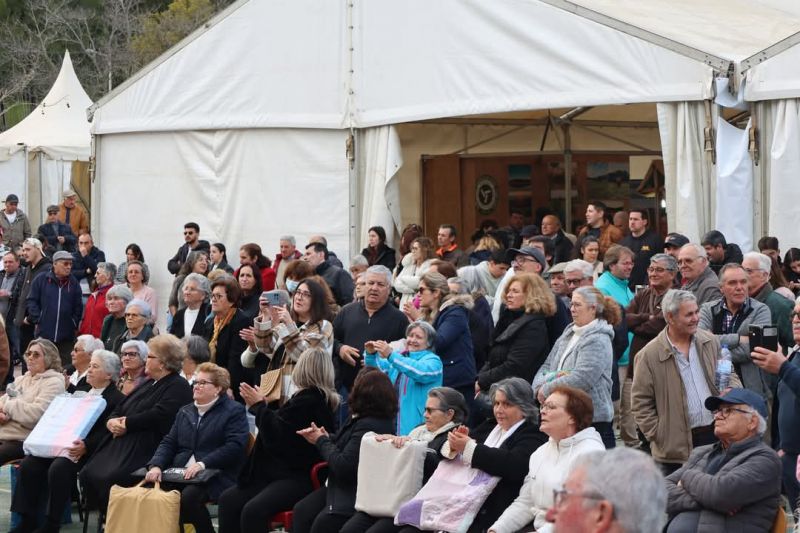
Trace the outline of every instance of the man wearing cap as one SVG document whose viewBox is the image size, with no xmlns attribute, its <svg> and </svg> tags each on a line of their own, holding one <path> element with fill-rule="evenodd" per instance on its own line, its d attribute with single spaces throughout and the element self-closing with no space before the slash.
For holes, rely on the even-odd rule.
<svg viewBox="0 0 800 533">
<path fill-rule="evenodd" d="M 19 198 L 14 194 L 9 194 L 6 198 L 5 203 L 5 207 L 0 218 L 0 233 L 2 236 L 3 244 L 12 250 L 16 250 L 26 238 L 30 237 L 32 233 L 30 222 L 26 214 L 18 208 Z"/>
<path fill-rule="evenodd" d="M 630 210 L 628 217 L 628 226 L 630 233 L 619 243 L 634 251 L 634 265 L 629 280 L 629 284 L 632 290 L 638 285 L 645 285 L 647 281 L 647 270 L 650 264 L 650 258 L 663 250 L 663 244 L 660 238 L 653 229 L 649 228 L 649 217 L 647 209 L 635 208 Z"/>
<path fill-rule="evenodd" d="M 571 292 L 566 284 L 564 271 L 567 264 L 566 262 L 556 263 L 549 271 L 550 275 L 549 281 L 551 289 L 556 296 L 564 301 L 567 306 L 569 305 Z"/>
<path fill-rule="evenodd" d="M 722 295 L 720 290 L 719 279 L 710 267 L 705 248 L 694 243 L 688 243 L 681 248 L 678 255 L 678 263 L 684 289 L 691 292 L 696 296 L 699 305 L 712 301 L 717 301 Z"/>
<path fill-rule="evenodd" d="M 666 478 L 668 493 L 667 511 L 670 519 L 666 533 L 696 531 L 724 533 L 730 531 L 770 531 L 781 502 L 780 460 L 778 454 L 763 442 L 762 436 L 766 430 L 767 406 L 762 397 L 746 389 L 734 389 L 721 396 L 708 397 L 705 401 L 705 407 L 714 414 L 714 433 L 720 442 L 695 449 L 686 464 Z"/>
<path fill-rule="evenodd" d="M 77 196 L 76 192 L 70 189 L 63 192 L 63 201 L 58 207 L 58 220 L 70 226 L 74 235 L 78 235 L 89 231 L 89 217 L 82 207 L 77 204 Z"/>
<path fill-rule="evenodd" d="M 666 237 L 664 243 L 664 252 L 673 256 L 677 261 L 680 249 L 690 242 L 688 238 L 681 234 L 677 233 L 669 233 Z"/>
<path fill-rule="evenodd" d="M 587 205 L 586 214 L 586 219 L 587 223 L 580 231 L 578 237 L 581 238 L 587 235 L 597 237 L 600 250 L 599 258 L 602 258 L 608 248 L 612 245 L 622 240 L 623 236 L 622 232 L 616 227 L 605 220 L 606 206 L 603 202 L 597 201 L 592 201 Z"/>
<path fill-rule="evenodd" d="M 572 242 L 566 235 L 562 229 L 561 221 L 556 215 L 545 215 L 542 220 L 541 229 L 542 235 L 550 238 L 553 242 L 554 246 L 553 261 L 556 263 L 568 262 L 572 256 L 574 246 Z"/>
<path fill-rule="evenodd" d="M 47 207 L 47 218 L 44 224 L 39 226 L 36 237 L 41 241 L 44 246 L 44 252 L 51 255 L 58 251 L 65 251 L 70 252 L 74 251 L 77 241 L 76 236 L 69 225 L 62 222 L 58 219 L 59 207 L 55 205 L 52 205 Z"/>
<path fill-rule="evenodd" d="M 54 254 L 52 271 L 37 277 L 33 282 L 26 302 L 28 313 L 28 321 L 35 326 L 35 335 L 51 341 L 58 347 L 62 362 L 66 367 L 71 361 L 71 352 L 76 339 L 76 334 L 83 311 L 82 292 L 78 281 L 71 273 L 73 258 L 71 252 L 59 251 Z"/>
</svg>

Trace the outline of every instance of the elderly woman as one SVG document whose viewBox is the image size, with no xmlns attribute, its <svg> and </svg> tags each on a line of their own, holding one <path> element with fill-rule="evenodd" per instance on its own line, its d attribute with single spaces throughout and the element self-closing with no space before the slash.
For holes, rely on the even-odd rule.
<svg viewBox="0 0 800 533">
<path fill-rule="evenodd" d="M 437 333 L 436 352 L 443 362 L 444 366 L 443 385 L 454 388 L 464 395 L 469 405 L 474 397 L 474 387 L 476 372 L 472 340 L 469 325 L 469 310 L 473 304 L 471 296 L 464 294 L 455 295 L 451 294 L 446 278 L 438 272 L 429 272 L 423 276 L 419 284 L 420 312 L 409 303 L 402 310 L 412 322 L 421 318 L 432 324 Z"/>
<path fill-rule="evenodd" d="M 582 454 L 593 451 L 601 451 L 605 450 L 601 437 L 591 425 L 593 410 L 591 399 L 586 393 L 578 389 L 560 386 L 555 388 L 542 405 L 540 428 L 549 438 L 548 442 L 538 448 L 530 457 L 528 474 L 518 496 L 489 529 L 489 533 L 511 533 L 519 531 L 532 521 L 536 532 L 552 531 L 552 526 L 546 522 L 547 511 L 553 504 L 553 492 L 561 488 L 575 459 Z"/>
<path fill-rule="evenodd" d="M 149 269 L 146 264 L 142 251 L 138 244 L 133 243 L 128 245 L 125 252 L 126 260 L 119 265 L 115 277 L 115 283 L 121 284 L 126 282 L 127 268 L 129 262 L 134 261 L 139 261 L 143 266 L 145 275 L 149 280 Z"/>
<path fill-rule="evenodd" d="M 468 429 L 462 425 L 448 434 L 448 440 L 442 448 L 441 453 L 446 459 L 459 460 L 466 465 L 481 470 L 491 476 L 499 477 L 500 481 L 479 510 L 468 531 L 475 532 L 485 531 L 516 498 L 524 480 L 531 453 L 545 442 L 545 437 L 536 427 L 534 421 L 536 415 L 535 400 L 529 382 L 514 376 L 493 384 L 489 391 L 494 413 L 494 420 L 488 421 L 476 429 L 477 439 L 470 438 Z"/>
<path fill-rule="evenodd" d="M 125 319 L 127 330 L 117 339 L 113 351 L 119 353 L 122 344 L 129 340 L 138 340 L 147 341 L 154 336 L 152 322 L 152 315 L 150 306 L 144 300 L 134 299 L 125 306 Z"/>
<path fill-rule="evenodd" d="M 151 313 L 148 322 L 153 323 L 157 322 L 158 299 L 156 291 L 147 285 L 149 278 L 149 272 L 145 269 L 144 264 L 138 261 L 129 261 L 127 266 L 126 281 L 135 299 L 144 300 L 149 306 Z"/>
<path fill-rule="evenodd" d="M 24 355 L 28 370 L 7 386 L 6 394 L 0 397 L 0 465 L 24 457 L 23 442 L 39 420 L 55 396 L 65 391 L 65 379 L 61 371 L 61 361 L 57 347 L 50 341 L 38 338 L 30 342 Z"/>
<path fill-rule="evenodd" d="M 612 342 L 614 335 L 613 326 L 621 321 L 621 312 L 617 303 L 610 297 L 606 297 L 592 286 L 578 288 L 573 292 L 571 308 L 573 323 L 565 329 L 537 373 L 532 385 L 541 404 L 554 388 L 560 385 L 574 387 L 586 392 L 591 396 L 594 408 L 593 425 L 599 431 L 607 448 L 614 448 L 615 442 L 612 425 L 613 407 L 611 396 L 613 359 Z"/>
<path fill-rule="evenodd" d="M 243 338 L 248 341 L 248 346 L 241 355 L 241 363 L 246 368 L 263 367 L 264 360 L 259 366 L 259 353 L 264 355 L 267 370 L 277 369 L 286 363 L 294 364 L 303 352 L 309 348 L 319 346 L 331 355 L 334 341 L 332 323 L 328 320 L 330 316 L 323 287 L 317 282 L 311 279 L 305 279 L 300 283 L 292 297 L 291 311 L 281 305 L 270 305 L 269 300 L 261 300 L 261 313 L 255 320 L 254 327 L 243 332 Z M 291 395 L 291 391 L 282 390 L 282 400 Z"/>
<path fill-rule="evenodd" d="M 118 340 L 127 330 L 127 325 L 125 319 L 125 309 L 127 305 L 133 298 L 133 294 L 127 286 L 121 285 L 117 285 L 108 290 L 105 296 L 105 303 L 109 312 L 104 319 L 99 337 L 103 342 L 107 350 L 114 351 L 114 347 Z"/>
<path fill-rule="evenodd" d="M 188 254 L 186 260 L 182 265 L 172 285 L 168 302 L 168 306 L 171 316 L 175 316 L 178 310 L 183 308 L 186 304 L 183 300 L 183 294 L 182 289 L 185 279 L 189 274 L 193 273 L 205 276 L 208 271 L 208 265 L 209 263 L 207 251 L 193 251 Z"/>
<path fill-rule="evenodd" d="M 248 243 L 241 246 L 239 252 L 240 265 L 254 265 L 259 271 L 261 278 L 261 287 L 265 290 L 273 290 L 275 287 L 276 273 L 271 267 L 271 263 L 270 259 L 263 255 L 261 247 L 257 244 L 253 243 Z M 234 272 L 234 277 L 238 277 L 238 270 Z"/>
<path fill-rule="evenodd" d="M 401 260 L 402 268 L 395 276 L 393 283 L 393 289 L 402 296 L 399 301 L 400 310 L 412 300 L 416 294 L 422 277 L 429 269 L 432 261 L 436 258 L 434 251 L 434 245 L 430 238 L 424 237 L 418 237 L 411 243 L 410 252 Z"/>
<path fill-rule="evenodd" d="M 219 499 L 219 533 L 236 532 L 266 527 L 270 518 L 276 513 L 289 508 L 312 491 L 309 473 L 313 465 L 322 459 L 316 448 L 296 433 L 309 426 L 334 427 L 334 413 L 340 402 L 334 384 L 334 369 L 329 353 L 318 347 L 304 351 L 291 375 L 298 390 L 277 410 L 270 409 L 257 389 L 243 383 L 241 393 L 250 411 L 256 418 L 256 425 L 259 430 L 255 446 L 239 476 L 236 485 L 225 491 Z"/>
<path fill-rule="evenodd" d="M 15 531 L 34 531 L 42 504 L 46 501 L 46 521 L 42 528 L 35 531 L 48 532 L 59 532 L 65 502 L 69 501 L 79 471 L 84 465 L 100 443 L 108 434 L 106 423 L 108 416 L 125 398 L 114 385 L 120 370 L 120 359 L 115 353 L 99 348 L 91 354 L 86 380 L 89 385 L 88 394 L 101 396 L 106 402 L 106 407 L 89 432 L 86 438 L 76 440 L 68 451 L 69 457 L 42 458 L 29 455 L 22 461 L 17 472 L 17 486 L 12 498 L 12 510 L 20 514 L 21 522 Z"/>
<path fill-rule="evenodd" d="M 129 486 L 132 481 L 130 473 L 145 465 L 152 456 L 158 445 L 171 428 L 178 410 L 192 400 L 191 386 L 178 375 L 185 353 L 185 346 L 178 338 L 168 334 L 163 334 L 152 338 L 148 343 L 149 352 L 145 363 L 148 379 L 131 393 L 111 414 L 106 423 L 109 434 L 100 443 L 97 450 L 79 474 L 90 504 L 96 503 L 101 511 L 106 509 L 111 485 Z"/>
<path fill-rule="evenodd" d="M 329 474 L 326 486 L 321 487 L 296 504 L 294 508 L 292 533 L 321 533 L 339 530 L 355 512 L 356 486 L 361 439 L 365 433 L 372 431 L 380 434 L 391 433 L 394 428 L 397 411 L 397 394 L 388 377 L 373 366 L 362 370 L 356 378 L 348 400 L 351 418 L 335 435 L 330 435 L 325 427 L 319 427 L 313 424 L 297 433 L 317 448 L 323 460 L 328 462 Z"/>
<path fill-rule="evenodd" d="M 262 282 L 259 269 L 253 264 L 248 264 L 240 267 L 237 273 L 237 278 L 241 291 L 241 298 L 238 306 L 247 317 L 252 320 L 259 314 L 259 300 L 262 290 Z"/>
<path fill-rule="evenodd" d="M 433 388 L 442 384 L 443 368 L 441 359 L 431 351 L 436 339 L 436 333 L 431 325 L 423 321 L 417 321 L 410 324 L 406 330 L 405 346 L 399 350 L 383 340 L 369 341 L 365 343 L 364 360 L 366 366 L 377 367 L 387 375 L 398 391 L 399 408 L 397 418 L 397 435 L 407 435 L 423 421 L 427 394 Z"/>
<path fill-rule="evenodd" d="M 199 335 L 203 333 L 206 319 L 210 313 L 210 306 L 208 302 L 211 292 L 209 279 L 198 273 L 191 273 L 186 276 L 181 289 L 185 306 L 174 315 L 169 333 L 181 338 L 194 334 Z"/>
<path fill-rule="evenodd" d="M 209 343 L 211 361 L 228 370 L 231 377 L 231 388 L 235 398 L 240 401 L 239 385 L 243 382 L 251 384 L 255 382 L 256 378 L 255 372 L 242 366 L 241 355 L 247 344 L 245 340 L 241 338 L 240 332 L 250 326 L 251 322 L 243 312 L 237 307 L 240 297 L 240 289 L 236 280 L 229 276 L 224 276 L 214 281 L 211 286 L 211 311 L 214 318 L 206 321 L 203 336 Z"/>
<path fill-rule="evenodd" d="M 147 380 L 145 373 L 145 364 L 149 351 L 146 343 L 140 340 L 131 340 L 123 343 L 120 350 L 121 370 L 117 385 L 118 390 L 126 396 L 130 395 L 137 387 Z"/>
<path fill-rule="evenodd" d="M 314 275 L 314 268 L 306 261 L 292 261 L 287 265 L 285 273 L 286 288 L 289 293 L 293 294 L 301 281 Z"/>
<path fill-rule="evenodd" d="M 427 442 L 429 453 L 426 454 L 424 462 L 424 479 L 427 480 L 432 475 L 441 459 L 440 451 L 447 439 L 449 432 L 458 426 L 466 422 L 467 414 L 467 406 L 463 396 L 456 390 L 446 387 L 437 387 L 429 390 L 425 405 L 424 416 L 425 423 L 416 428 L 407 436 L 396 436 L 388 434 L 376 436 L 377 441 L 392 440 L 396 447 L 400 448 L 408 441 L 415 440 Z M 403 526 L 395 526 L 393 517 L 383 518 L 375 517 L 360 511 L 355 513 L 341 529 L 339 533 L 369 533 L 393 532 L 402 530 Z M 375 472 L 377 476 L 382 472 Z"/>
<path fill-rule="evenodd" d="M 87 378 L 92 356 L 95 351 L 104 349 L 104 345 L 102 341 L 89 334 L 78 336 L 71 353 L 71 365 L 64 371 L 67 376 L 66 392 L 71 393 L 78 391 L 89 391 L 92 387 Z"/>
<path fill-rule="evenodd" d="M 181 372 L 181 376 L 185 378 L 191 385 L 198 379 L 197 370 L 199 366 L 210 361 L 210 353 L 207 341 L 202 337 L 198 335 L 191 335 L 183 339 L 187 348 L 187 355 L 184 359 Z"/>
<path fill-rule="evenodd" d="M 208 362 L 197 367 L 198 378 L 193 385 L 194 402 L 179 409 L 171 429 L 161 442 L 152 458 L 147 462 L 149 469 L 145 478 L 149 481 L 161 481 L 162 470 L 169 468 L 185 468 L 184 478 L 190 480 L 206 469 L 215 469 L 220 471 L 207 482 L 192 484 L 170 484 L 170 488 L 181 490 L 181 523 L 192 523 L 198 533 L 215 533 L 205 504 L 209 501 L 216 501 L 221 493 L 233 484 L 245 458 L 245 449 L 248 441 L 249 427 L 244 406 L 228 397 L 227 392 L 230 382 L 229 372 L 215 364 Z"/>
<path fill-rule="evenodd" d="M 228 264 L 228 260 L 226 252 L 226 248 L 223 243 L 215 243 L 210 246 L 209 258 L 211 263 L 209 267 L 209 272 L 218 269 L 230 274 L 234 273 L 234 269 Z"/>
<path fill-rule="evenodd" d="M 106 296 L 109 291 L 114 285 L 114 278 L 116 274 L 116 268 L 112 263 L 100 262 L 97 266 L 95 277 L 97 289 L 90 294 L 86 303 L 83 318 L 80 324 L 79 331 L 79 335 L 88 334 L 100 338 L 105 317 L 109 314 L 109 310 L 106 304 Z"/>
<path fill-rule="evenodd" d="M 352 258 L 350 263 L 349 270 L 352 277 L 355 282 L 358 276 L 364 273 L 370 265 L 366 257 L 360 254 L 358 254 Z"/>
<path fill-rule="evenodd" d="M 505 286 L 502 298 L 505 305 L 501 313 L 493 334 L 487 362 L 480 371 L 476 383 L 476 392 L 489 390 L 492 384 L 508 377 L 520 377 L 531 383 L 539 368 L 548 356 L 550 349 L 547 332 L 547 317 L 554 315 L 556 310 L 555 296 L 539 275 L 522 273 L 514 275 Z"/>
<path fill-rule="evenodd" d="M 391 270 L 395 269 L 396 263 L 396 252 L 386 244 L 386 233 L 383 227 L 379 226 L 374 226 L 368 229 L 368 246 L 360 252 L 368 260 L 368 266 L 372 266 L 377 264 L 385 266 Z"/>
</svg>

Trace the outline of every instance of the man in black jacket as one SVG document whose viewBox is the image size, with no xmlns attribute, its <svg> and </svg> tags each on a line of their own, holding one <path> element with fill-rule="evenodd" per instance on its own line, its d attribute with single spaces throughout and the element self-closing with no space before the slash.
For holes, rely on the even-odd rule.
<svg viewBox="0 0 800 533">
<path fill-rule="evenodd" d="M 743 260 L 743 255 L 739 246 L 734 243 L 727 243 L 724 235 L 719 230 L 711 230 L 703 236 L 701 243 L 707 254 L 710 267 L 718 276 L 721 268 L 726 264 L 733 263 L 741 264 Z"/>
<path fill-rule="evenodd" d="M 97 264 L 106 261 L 104 252 L 95 246 L 92 237 L 89 233 L 84 233 L 79 236 L 78 241 L 78 251 L 73 253 L 73 265 L 72 274 L 80 281 L 85 279 L 89 281 L 93 280 L 97 270 Z"/>
<path fill-rule="evenodd" d="M 330 288 L 338 305 L 343 306 L 353 301 L 354 295 L 354 286 L 352 278 L 349 273 L 338 267 L 331 264 L 327 261 L 328 253 L 327 247 L 323 244 L 318 242 L 313 242 L 306 245 L 304 259 L 315 269 L 315 273 L 323 277 Z"/>
<path fill-rule="evenodd" d="M 25 275 L 25 269 L 21 268 L 19 259 L 14 252 L 7 252 L 3 257 L 4 270 L 0 274 L 0 312 L 5 322 L 10 351 L 11 361 L 17 361 L 21 358 L 19 342 L 19 328 L 13 323 L 16 312 Z M 13 381 L 13 372 L 9 372 L 10 379 L 8 381 Z"/>
<path fill-rule="evenodd" d="M 208 241 L 199 239 L 200 229 L 198 224 L 194 222 L 189 222 L 184 225 L 184 238 L 185 242 L 178 250 L 175 255 L 168 262 L 168 268 L 169 272 L 177 276 L 178 272 L 185 261 L 189 253 L 193 251 L 210 251 L 210 245 Z"/>
<path fill-rule="evenodd" d="M 546 215 L 542 220 L 541 229 L 542 235 L 550 238 L 553 242 L 554 248 L 553 259 L 553 263 L 556 264 L 569 261 L 571 259 L 574 246 L 570 239 L 566 237 L 565 233 L 563 232 L 560 219 L 554 215 Z"/>
<path fill-rule="evenodd" d="M 647 270 L 650 265 L 650 260 L 654 255 L 663 251 L 663 242 L 653 229 L 649 228 L 649 217 L 647 209 L 640 209 L 634 208 L 629 211 L 628 222 L 630 233 L 619 243 L 634 252 L 634 266 L 629 279 L 629 288 L 635 291 L 636 285 L 646 285 L 648 279 Z"/>
<path fill-rule="evenodd" d="M 41 241 L 35 238 L 29 238 L 24 241 L 22 247 L 22 256 L 27 265 L 19 296 L 14 322 L 20 331 L 20 349 L 25 350 L 30 342 L 35 336 L 35 326 L 28 318 L 26 301 L 31 289 L 32 283 L 37 276 L 51 272 L 52 266 L 50 259 L 44 256 Z M 23 358 L 22 364 L 25 371 L 25 362 Z"/>
</svg>

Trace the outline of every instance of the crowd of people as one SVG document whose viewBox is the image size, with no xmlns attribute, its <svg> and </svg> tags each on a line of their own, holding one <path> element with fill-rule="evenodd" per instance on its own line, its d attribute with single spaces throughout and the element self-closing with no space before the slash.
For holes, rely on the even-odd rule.
<svg viewBox="0 0 800 533">
<path fill-rule="evenodd" d="M 254 242 L 239 246 L 238 269 L 229 264 L 226 245 L 202 240 L 198 223 L 184 224 L 184 242 L 166 266 L 146 263 L 145 247 L 130 243 L 119 266 L 109 262 L 88 233 L 88 218 L 69 190 L 34 235 L 15 195 L 8 195 L 0 221 L 5 252 L 0 280 L 0 382 L 7 383 L 0 399 L 0 463 L 20 461 L 12 508 L 22 518 L 15 532 L 56 532 L 77 479 L 91 509 L 106 510 L 112 485 L 131 486 L 144 478 L 181 491 L 180 519 L 200 533 L 214 532 L 207 503 L 218 503 L 219 532 L 268 531 L 274 516 L 293 510 L 290 530 L 303 533 L 442 530 L 406 517 L 431 514 L 407 497 L 391 515 L 363 503 L 384 495 L 359 493 L 360 479 L 410 477 L 413 465 L 397 466 L 388 455 L 417 444 L 425 449 L 421 495 L 440 482 L 444 465 L 478 473 L 491 483 L 464 525 L 471 532 L 558 531 L 768 531 L 780 511 L 782 492 L 795 511 L 800 493 L 797 476 L 800 447 L 800 362 L 795 355 L 800 344 L 800 250 L 791 248 L 782 259 L 777 238 L 765 237 L 747 254 L 715 230 L 696 243 L 675 232 L 661 237 L 651 226 L 648 209 L 632 209 L 621 217 L 596 200 L 586 207 L 586 223 L 575 236 L 563 231 L 559 217 L 550 212 L 529 226 L 521 213 L 513 213 L 507 228 L 487 219 L 471 237 L 472 247 L 461 249 L 455 225 L 430 228 L 436 243 L 415 223 L 402 230 L 397 251 L 388 246 L 385 228 L 368 228 L 368 246 L 345 267 L 321 235 L 310 236 L 302 248 L 294 235 L 281 236 L 274 261 Z M 66 458 L 25 457 L 22 444 L 55 397 L 62 393 L 102 395 L 108 405 L 85 439 L 77 440 Z M 361 473 L 360 454 L 366 439 L 385 444 L 387 461 Z M 175 277 L 169 294 L 160 295 L 147 285 L 152 271 L 166 267 Z M 158 331 L 157 316 L 167 315 L 167 331 Z M 612 221 L 627 218 L 627 228 Z"/>
</svg>

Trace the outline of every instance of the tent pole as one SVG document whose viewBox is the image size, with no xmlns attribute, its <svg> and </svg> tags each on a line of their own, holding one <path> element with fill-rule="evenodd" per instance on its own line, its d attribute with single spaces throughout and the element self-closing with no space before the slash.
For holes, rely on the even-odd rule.
<svg viewBox="0 0 800 533">
<path fill-rule="evenodd" d="M 565 213 L 565 225 L 567 232 L 572 233 L 572 198 L 571 194 L 572 190 L 572 153 L 571 148 L 570 123 L 563 123 L 562 128 L 564 135 L 564 148 L 563 152 L 564 162 L 564 171 Z"/>
</svg>

